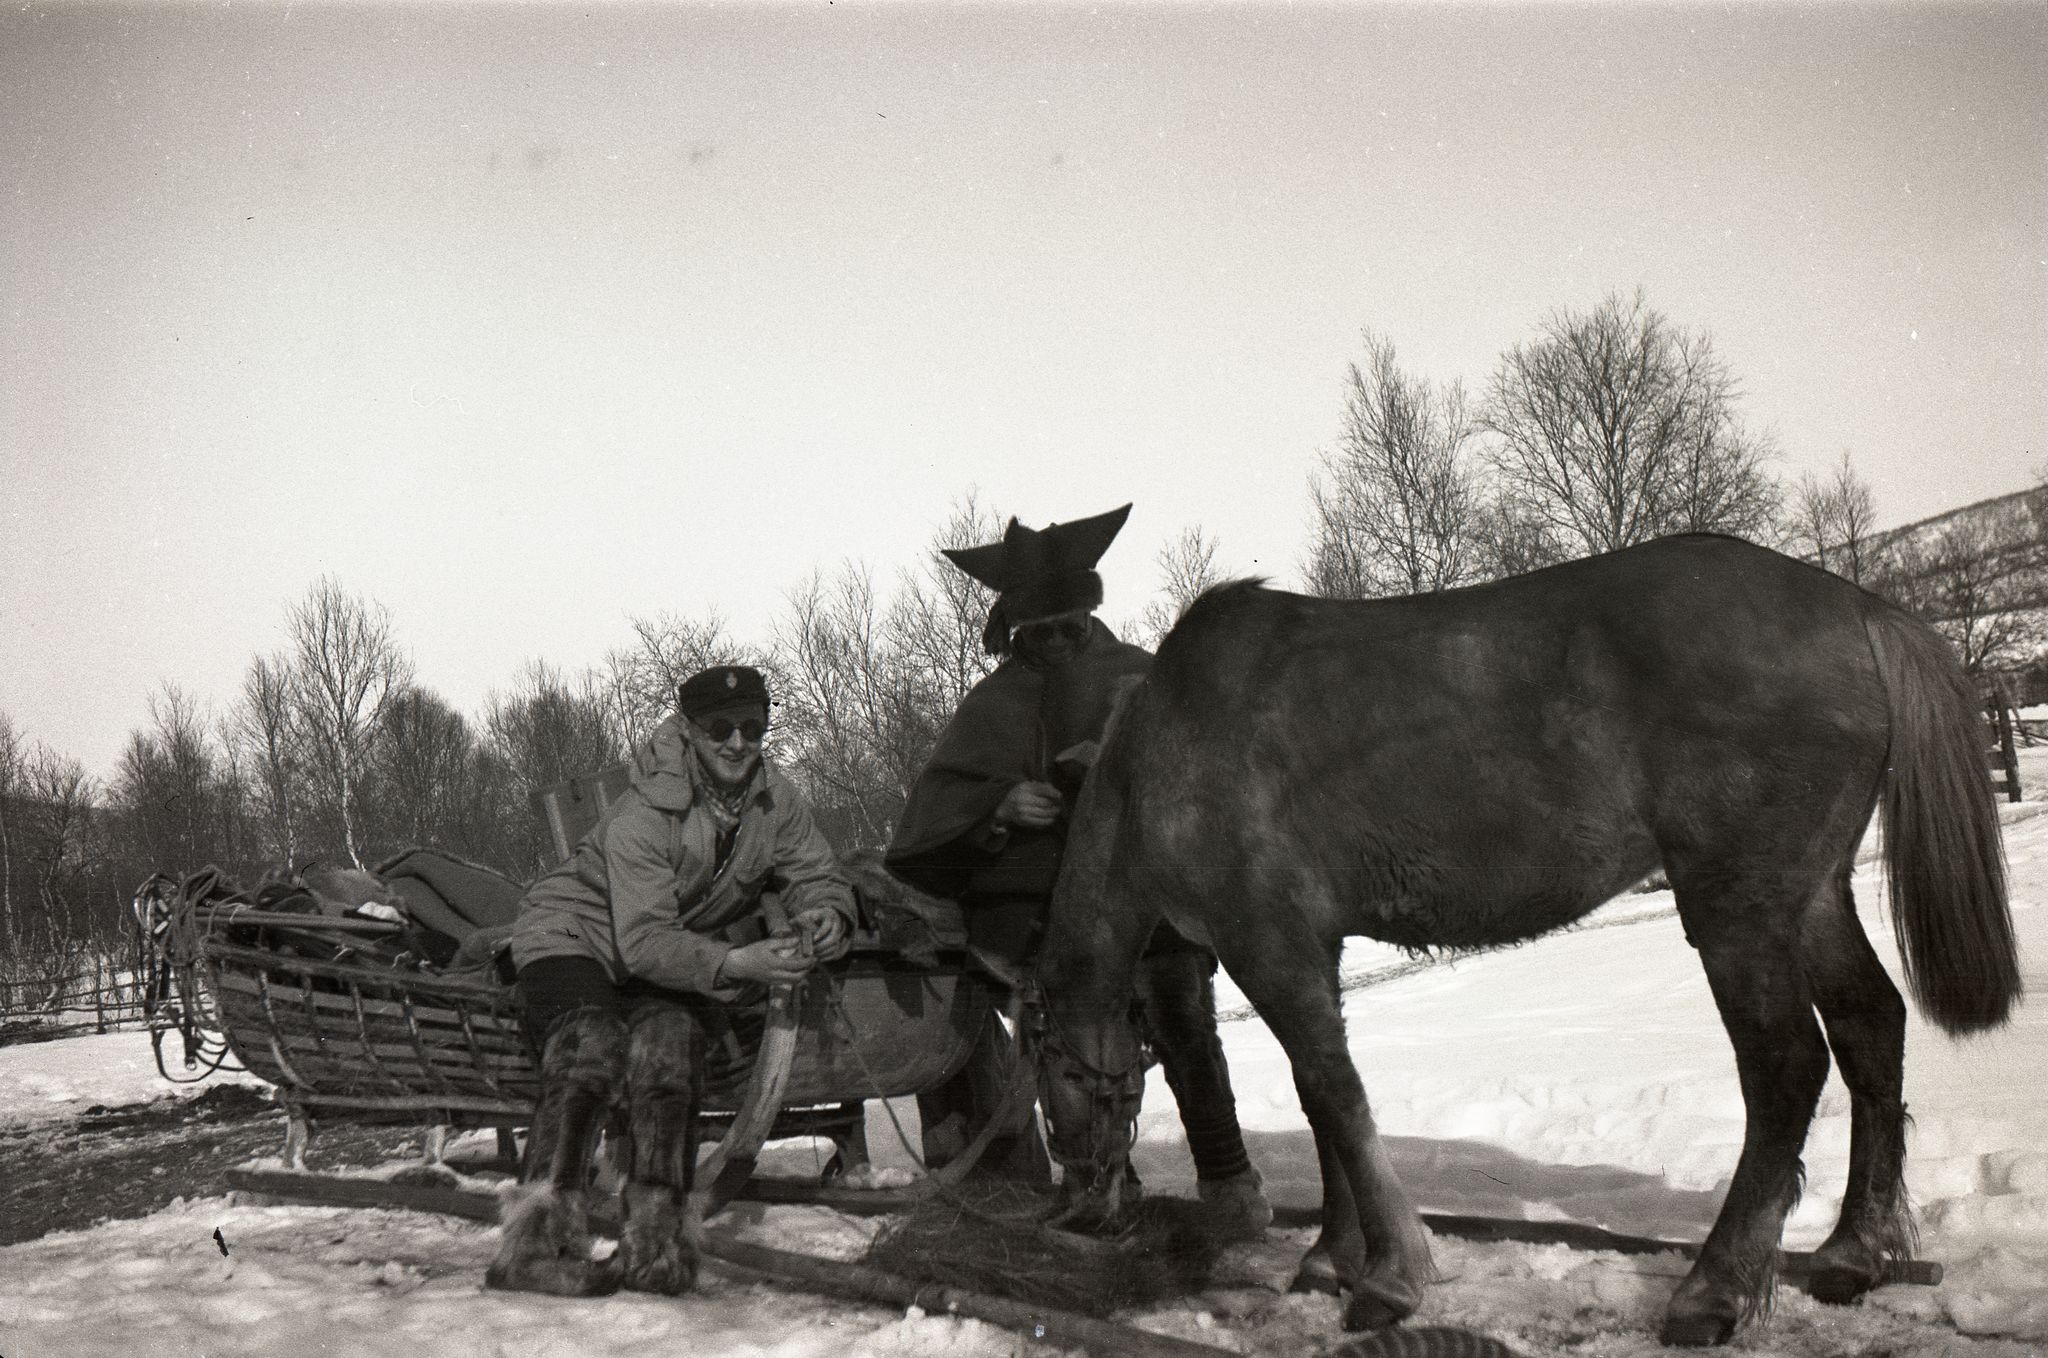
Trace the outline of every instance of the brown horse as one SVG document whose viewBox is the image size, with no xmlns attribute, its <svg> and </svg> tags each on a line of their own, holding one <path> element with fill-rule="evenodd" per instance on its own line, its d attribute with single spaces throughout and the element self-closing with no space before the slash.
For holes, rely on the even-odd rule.
<svg viewBox="0 0 2048 1358">
<path fill-rule="evenodd" d="M 1153 669 L 1116 717 L 1081 800 L 1037 973 L 1046 1004 L 1043 1095 L 1056 1151 L 1067 1161 L 1104 1163 L 1125 1151 L 1139 1044 L 1122 1018 L 1137 952 L 1160 918 L 1213 948 L 1289 1054 L 1325 1184 L 1322 1229 L 1296 1283 L 1348 1289 L 1347 1329 L 1379 1328 L 1412 1313 L 1432 1272 L 1426 1234 L 1388 1162 L 1346 1045 L 1336 974 L 1342 940 L 1356 934 L 1415 949 L 1472 949 L 1524 940 L 1568 924 L 1661 867 L 1737 1054 L 1747 1133 L 1720 1216 L 1664 1319 L 1665 1343 L 1720 1343 L 1768 1300 L 1782 1225 L 1802 1186 L 1801 1148 L 1834 1052 L 1853 1100 L 1850 1169 L 1840 1220 L 1814 1260 L 1814 1295 L 1848 1302 L 1877 1283 L 1885 1260 L 1910 1248 L 1912 1228 L 1902 1183 L 1904 1004 L 1859 925 L 1849 888 L 1854 849 L 1882 801 L 1891 909 L 1912 990 L 1924 1012 L 1952 1035 L 2000 1025 L 2021 991 L 1976 692 L 1938 633 L 1852 583 L 1736 539 L 1690 535 L 1445 594 L 1369 602 L 1317 600 L 1238 581 L 1205 593 L 1163 642 Z"/>
</svg>

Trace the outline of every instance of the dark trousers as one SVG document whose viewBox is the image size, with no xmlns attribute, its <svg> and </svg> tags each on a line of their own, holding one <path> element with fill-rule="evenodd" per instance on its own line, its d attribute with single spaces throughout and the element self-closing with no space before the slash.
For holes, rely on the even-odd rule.
<svg viewBox="0 0 2048 1358">
<path fill-rule="evenodd" d="M 1138 1019 L 1174 1093 L 1198 1180 L 1215 1182 L 1250 1169 L 1215 1017 L 1213 987 L 1216 956 L 1162 925 L 1148 944 L 1136 976 Z M 965 1068 L 948 1082 L 918 1095 L 927 1167 L 935 1169 L 955 1158 L 998 1110 L 1016 1059 L 1013 1043 L 991 1015 L 989 1030 Z M 1039 896 L 978 896 L 963 903 L 970 944 L 1024 969 L 1036 951 L 1049 901 Z M 1014 1133 L 993 1137 L 981 1163 L 992 1173 L 1031 1182 L 1047 1182 L 1050 1160 L 1033 1123 Z"/>
</svg>

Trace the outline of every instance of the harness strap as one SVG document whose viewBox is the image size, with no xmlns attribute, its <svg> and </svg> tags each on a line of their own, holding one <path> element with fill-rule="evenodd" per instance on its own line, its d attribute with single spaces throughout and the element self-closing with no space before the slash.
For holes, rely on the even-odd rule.
<svg viewBox="0 0 2048 1358">
<path fill-rule="evenodd" d="M 958 1155 L 936 1171 L 925 1166 L 921 1156 L 910 1150 L 910 1138 L 881 1092 L 880 1084 L 855 1043 L 849 1046 L 876 1098 L 881 1099 L 902 1144 L 925 1172 L 924 1179 L 904 1190 L 906 1196 L 919 1197 L 953 1189 L 970 1174 L 996 1138 L 1010 1130 L 1018 1115 L 1035 1101 L 1039 1065 L 1035 1045 L 1022 1043 L 1003 1096 L 979 1132 Z M 830 1002 L 850 1023 L 843 1004 L 840 980 L 827 974 Z"/>
</svg>

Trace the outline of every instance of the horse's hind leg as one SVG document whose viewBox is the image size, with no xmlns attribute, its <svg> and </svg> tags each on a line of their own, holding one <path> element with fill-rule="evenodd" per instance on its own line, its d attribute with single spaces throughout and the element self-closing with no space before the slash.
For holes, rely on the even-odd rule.
<svg viewBox="0 0 2048 1358">
<path fill-rule="evenodd" d="M 1219 954 L 1289 1056 L 1302 1109 L 1314 1133 L 1324 1178 L 1323 1229 L 1297 1283 L 1314 1288 L 1319 1280 L 1310 1276 L 1322 1256 L 1351 1294 L 1343 1321 L 1347 1329 L 1377 1329 L 1404 1319 L 1420 1305 L 1423 1287 L 1434 1276 L 1428 1237 L 1382 1145 L 1346 1042 L 1337 983 L 1335 953 L 1306 932 L 1281 923 L 1291 912 L 1277 909 L 1261 912 L 1261 925 L 1219 942 Z M 1307 984 L 1304 962 L 1319 958 L 1315 984 Z"/>
<path fill-rule="evenodd" d="M 1807 1288 L 1818 1300 L 1840 1303 L 1850 1302 L 1878 1284 L 1887 1258 L 1910 1255 L 1914 1232 L 1903 1182 L 1905 1110 L 1902 1098 L 1906 1008 L 1903 1000 L 1875 954 L 1855 913 L 1847 864 L 1816 895 L 1807 913 L 1801 946 L 1805 971 L 1851 1100 L 1850 1170 L 1837 1225 L 1816 1255 Z"/>
<path fill-rule="evenodd" d="M 1813 881 L 1735 880 L 1721 871 L 1674 868 L 1671 876 L 1686 934 L 1698 951 L 1735 1055 L 1747 1117 L 1743 1146 L 1724 1204 L 1693 1268 L 1669 1302 L 1661 1339 L 1667 1345 L 1692 1346 L 1726 1342 L 1740 1321 L 1767 1307 L 1785 1218 L 1799 1197 L 1802 1172 L 1800 1154 L 1828 1070 L 1828 1054 L 1799 957 L 1799 931 Z"/>
</svg>

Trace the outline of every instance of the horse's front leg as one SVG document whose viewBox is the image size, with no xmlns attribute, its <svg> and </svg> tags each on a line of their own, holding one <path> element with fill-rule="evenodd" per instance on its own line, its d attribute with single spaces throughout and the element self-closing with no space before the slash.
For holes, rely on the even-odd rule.
<svg viewBox="0 0 2048 1358">
<path fill-rule="evenodd" d="M 1323 1190 L 1322 1219 L 1318 1237 L 1299 1263 L 1289 1291 L 1337 1295 L 1365 1270 L 1364 1238 L 1358 1224 L 1358 1210 L 1334 1144 L 1317 1135 L 1315 1142 Z"/>
<path fill-rule="evenodd" d="M 1351 1330 L 1387 1327 L 1414 1312 L 1434 1271 L 1427 1233 L 1393 1170 L 1347 1048 L 1336 975 L 1336 948 L 1277 929 L 1245 932 L 1232 940 L 1222 960 L 1289 1056 L 1302 1109 L 1315 1135 L 1324 1182 L 1324 1219 L 1321 1237 L 1304 1259 L 1295 1287 L 1326 1290 L 1330 1278 L 1351 1293 L 1343 1323 Z M 1303 985 L 1301 960 L 1321 954 L 1325 961 L 1316 985 Z M 1265 917 L 1271 921 L 1286 917 L 1277 911 Z"/>
<path fill-rule="evenodd" d="M 1378 1329 L 1405 1319 L 1420 1306 L 1424 1286 L 1435 1277 L 1428 1238 L 1379 1138 L 1357 1073 L 1341 1043 L 1333 1053 L 1326 1048 L 1305 1060 L 1293 1057 L 1297 1091 L 1318 1142 L 1320 1161 L 1334 1162 L 1337 1173 L 1326 1178 L 1323 1244 L 1328 1242 L 1340 1279 L 1352 1291 L 1343 1322 L 1348 1330 Z M 1352 1271 L 1348 1254 L 1362 1252 L 1362 1262 Z M 1331 1194 L 1331 1183 L 1340 1184 L 1348 1193 Z M 1319 1148 L 1330 1145 L 1327 1157 Z"/>
</svg>

